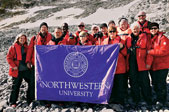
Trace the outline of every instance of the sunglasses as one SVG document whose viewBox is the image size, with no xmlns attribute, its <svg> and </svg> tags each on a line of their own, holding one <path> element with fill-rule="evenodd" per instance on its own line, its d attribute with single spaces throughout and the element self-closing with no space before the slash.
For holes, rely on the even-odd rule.
<svg viewBox="0 0 169 112">
<path fill-rule="evenodd" d="M 150 28 L 150 30 L 154 30 L 152 29 L 156 30 L 159 28 Z"/>
<path fill-rule="evenodd" d="M 113 33 L 111 32 L 115 33 L 117 31 L 109 31 L 109 33 Z"/>
<path fill-rule="evenodd" d="M 80 25 L 77 27 L 84 27 L 84 25 Z"/>
<path fill-rule="evenodd" d="M 146 15 L 140 15 L 137 17 L 144 17 Z"/>
</svg>

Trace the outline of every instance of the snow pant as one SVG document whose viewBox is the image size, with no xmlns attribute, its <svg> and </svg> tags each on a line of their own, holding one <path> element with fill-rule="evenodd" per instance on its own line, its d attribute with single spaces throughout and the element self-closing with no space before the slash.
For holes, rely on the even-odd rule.
<svg viewBox="0 0 169 112">
<path fill-rule="evenodd" d="M 168 69 L 161 69 L 163 70 L 151 71 L 150 70 L 150 75 L 152 80 L 152 84 L 155 92 L 157 96 L 157 99 L 155 100 L 159 101 L 159 102 L 164 104 L 167 100 L 167 87 L 166 80 L 168 73 Z"/>
<path fill-rule="evenodd" d="M 27 101 L 29 105 L 32 101 L 33 99 L 34 101 L 34 77 L 30 70 L 25 70 L 27 71 L 19 71 L 18 76 L 17 78 L 13 77 L 12 80 L 13 80 L 12 89 L 10 97 L 9 102 L 11 105 L 14 104 L 16 104 L 16 102 L 18 98 L 20 88 L 23 78 L 28 84 L 27 97 Z"/>
<path fill-rule="evenodd" d="M 126 91 L 126 86 L 127 88 L 126 83 L 126 78 L 127 78 L 126 74 L 115 74 L 114 78 L 112 91 L 110 99 L 109 103 L 110 101 L 110 103 L 121 104 L 123 105 L 124 103 L 125 95 L 127 94 Z"/>
<path fill-rule="evenodd" d="M 141 92 L 142 94 L 142 95 L 147 104 L 150 105 L 152 104 L 152 93 L 150 84 L 150 80 L 148 75 L 148 71 L 138 71 L 136 72 L 129 72 L 129 81 L 131 89 L 131 92 L 132 98 L 134 102 L 134 103 L 138 103 L 140 102 Z"/>
</svg>

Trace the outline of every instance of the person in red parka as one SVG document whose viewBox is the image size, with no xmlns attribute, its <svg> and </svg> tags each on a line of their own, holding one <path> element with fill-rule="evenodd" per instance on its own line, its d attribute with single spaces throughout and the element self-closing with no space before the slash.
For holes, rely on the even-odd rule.
<svg viewBox="0 0 169 112">
<path fill-rule="evenodd" d="M 27 66 L 25 60 L 26 62 L 26 56 L 28 47 L 27 44 L 27 38 L 25 34 L 19 34 L 16 39 L 16 40 L 12 46 L 10 47 L 6 58 L 8 63 L 10 67 L 9 68 L 9 75 L 12 76 L 12 81 L 13 81 L 12 85 L 12 89 L 9 101 L 9 103 L 12 107 L 16 107 L 16 102 L 18 98 L 20 86 L 22 82 L 23 78 L 28 84 L 27 97 L 27 103 L 30 104 L 34 99 L 33 94 L 34 96 L 34 81 L 33 76 Z"/>
<path fill-rule="evenodd" d="M 150 80 L 148 74 L 148 70 L 150 69 L 153 59 L 153 58 L 151 55 L 147 54 L 147 51 L 151 49 L 151 43 L 152 42 L 148 41 L 147 36 L 145 33 L 141 33 L 139 24 L 136 22 L 131 25 L 132 32 L 131 34 L 127 39 L 127 43 L 128 53 L 127 60 L 127 64 L 129 68 L 129 79 L 131 90 L 132 97 L 134 104 L 133 106 L 137 106 L 139 104 L 140 100 L 140 95 L 142 92 L 142 95 L 148 106 L 149 107 L 151 107 L 152 103 L 152 97 L 150 84 Z"/>
<path fill-rule="evenodd" d="M 42 22 L 40 26 L 40 31 L 37 35 L 32 37 L 29 45 L 27 54 L 26 58 L 26 62 L 29 69 L 30 68 L 34 67 L 35 63 L 34 54 L 34 46 L 37 45 L 46 45 L 52 38 L 52 33 L 51 35 L 48 31 L 48 27 L 47 23 L 43 22 Z"/>
<path fill-rule="evenodd" d="M 92 25 L 91 30 L 91 34 L 87 35 L 89 36 L 88 39 L 92 42 L 93 46 L 97 40 L 96 36 L 99 31 L 99 26 L 95 25 Z"/>
<path fill-rule="evenodd" d="M 35 78 L 35 66 L 34 68 L 35 64 L 35 56 L 34 49 L 35 45 L 47 45 L 47 44 L 52 38 L 52 34 L 48 32 L 48 27 L 47 23 L 43 22 L 40 24 L 40 31 L 37 35 L 32 37 L 30 43 L 28 47 L 27 55 L 26 56 L 26 60 L 27 66 L 30 70 L 31 68 L 31 72 L 34 76 Z M 35 87 L 34 85 L 33 87 Z M 35 85 L 35 82 L 34 83 Z"/>
<path fill-rule="evenodd" d="M 159 109 L 166 105 L 167 106 L 169 106 L 168 102 L 167 101 L 167 88 L 166 79 L 168 74 L 169 62 L 169 40 L 163 33 L 159 31 L 159 24 L 157 23 L 151 23 L 150 26 L 150 31 L 152 35 L 152 41 L 153 45 L 151 50 L 148 50 L 148 54 L 152 56 L 153 56 L 153 62 L 151 67 L 151 71 L 150 72 L 152 80 L 152 84 L 154 88 L 155 93 L 156 91 L 157 99 L 155 100 L 156 106 L 156 108 Z"/>
<path fill-rule="evenodd" d="M 146 19 L 146 13 L 144 11 L 140 11 L 137 15 L 138 19 L 138 21 L 137 21 L 140 26 L 140 30 L 141 32 L 145 32 L 149 34 L 150 34 L 150 32 L 149 27 L 151 22 L 147 20 Z"/>
<path fill-rule="evenodd" d="M 125 56 L 127 55 L 127 51 L 124 41 L 120 38 L 121 37 L 117 35 L 117 31 L 116 27 L 109 27 L 108 32 L 109 38 L 104 39 L 104 42 L 103 40 L 102 45 L 113 44 L 118 44 L 120 45 L 120 49 L 118 59 L 116 68 L 116 72 L 114 78 L 112 93 L 111 95 L 110 102 L 117 104 L 125 105 L 124 104 L 125 95 L 126 89 L 125 91 L 126 85 L 126 75 L 125 77 L 126 69 L 126 61 Z"/>
<path fill-rule="evenodd" d="M 80 32 L 84 31 L 87 32 L 89 32 L 85 29 L 85 25 L 84 22 L 81 22 L 78 26 L 78 31 L 76 31 L 75 35 L 76 39 L 76 43 L 75 43 L 76 45 L 79 41 L 80 40 L 79 37 Z"/>
<path fill-rule="evenodd" d="M 102 31 L 98 32 L 96 36 L 97 40 L 95 44 L 96 45 L 101 45 L 101 44 L 104 40 L 104 39 L 108 38 L 108 27 L 106 23 L 102 23 L 100 26 L 100 30 Z"/>
<path fill-rule="evenodd" d="M 54 32 L 54 37 L 52 37 L 52 39 L 46 44 L 49 45 L 66 45 L 66 41 L 67 43 L 66 38 L 65 40 L 63 36 L 62 38 L 62 28 L 61 27 L 57 27 Z"/>
<path fill-rule="evenodd" d="M 88 33 L 84 31 L 82 31 L 81 33 L 80 31 L 79 38 L 80 39 L 79 42 L 78 41 L 77 45 L 92 45 L 92 42 L 88 40 L 88 36 L 87 38 L 88 34 Z"/>
<path fill-rule="evenodd" d="M 73 34 L 69 32 L 69 28 L 68 23 L 63 23 L 62 28 L 62 32 L 63 30 L 62 36 L 66 41 L 66 45 L 74 45 L 76 42 L 76 38 Z"/>
</svg>

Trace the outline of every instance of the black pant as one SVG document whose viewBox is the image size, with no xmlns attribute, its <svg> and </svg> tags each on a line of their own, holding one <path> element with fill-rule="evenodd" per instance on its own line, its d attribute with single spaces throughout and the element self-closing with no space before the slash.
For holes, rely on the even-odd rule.
<svg viewBox="0 0 169 112">
<path fill-rule="evenodd" d="M 140 98 L 141 92 L 144 99 L 147 103 L 148 104 L 152 104 L 152 94 L 151 90 L 150 81 L 148 74 L 148 71 L 136 71 L 134 72 L 129 72 L 129 79 L 131 90 L 132 97 L 134 102 L 137 103 L 140 101 Z"/>
<path fill-rule="evenodd" d="M 114 79 L 112 91 L 110 99 L 110 103 L 113 103 L 122 104 L 123 106 L 124 102 L 124 101 L 126 93 L 126 81 L 127 75 L 125 74 L 115 74 Z"/>
<path fill-rule="evenodd" d="M 11 103 L 9 104 L 16 104 L 16 102 L 18 98 L 20 87 L 23 79 L 28 83 L 27 98 L 27 102 L 30 103 L 31 103 L 32 100 L 34 100 L 34 77 L 30 70 L 25 70 L 27 71 L 19 71 L 18 76 L 17 78 L 13 77 L 12 81 L 13 79 L 13 82 L 12 89 L 9 102 Z"/>
<path fill-rule="evenodd" d="M 165 103 L 167 100 L 167 87 L 166 80 L 168 73 L 168 69 L 162 69 L 164 70 L 150 71 L 150 74 L 152 79 L 152 83 L 154 90 L 156 93 L 157 97 L 157 101 L 162 102 L 160 103 Z"/>
</svg>

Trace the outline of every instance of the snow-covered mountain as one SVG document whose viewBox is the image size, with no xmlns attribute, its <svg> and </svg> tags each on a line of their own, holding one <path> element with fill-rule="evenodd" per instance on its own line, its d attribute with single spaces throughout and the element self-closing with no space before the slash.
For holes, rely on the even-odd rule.
<svg viewBox="0 0 169 112">
<path fill-rule="evenodd" d="M 38 27 L 41 22 L 43 21 L 47 22 L 50 26 L 59 26 L 64 22 L 68 22 L 69 25 L 76 25 L 78 24 L 82 21 L 86 23 L 87 24 L 94 24 L 94 23 L 98 24 L 103 22 L 107 22 L 111 20 L 115 20 L 115 22 L 117 22 L 119 18 L 123 16 L 128 18 L 131 23 L 135 20 L 137 20 L 136 15 L 140 10 L 144 10 L 147 14 L 147 19 L 151 21 L 156 21 L 161 24 L 163 29 L 163 27 L 168 30 L 169 22 L 169 4 L 168 0 L 128 0 L 124 1 L 120 0 L 116 1 L 116 0 L 80 0 L 74 1 L 76 0 L 50 0 L 49 3 L 44 2 L 44 0 L 39 0 L 39 1 L 35 3 L 42 6 L 37 6 L 25 9 L 21 8 L 10 10 L 9 11 L 14 13 L 18 12 L 22 12 L 15 15 L 9 18 L 4 19 L 0 21 L 0 29 L 2 30 L 6 28 L 16 27 L 23 28 L 29 28 Z M 22 0 L 23 3 L 30 3 L 30 1 L 26 0 Z M 31 0 L 32 2 L 36 2 L 33 0 Z"/>
</svg>

